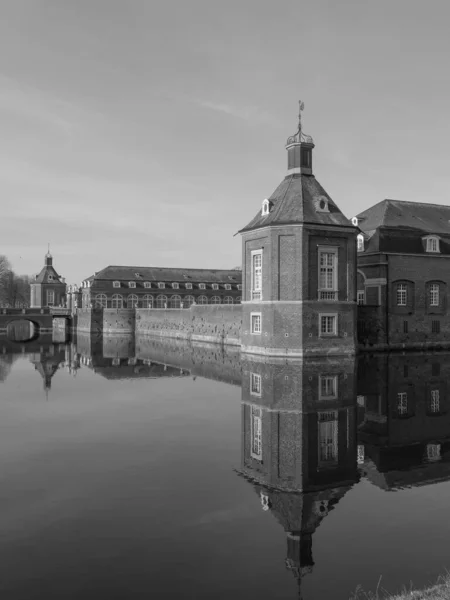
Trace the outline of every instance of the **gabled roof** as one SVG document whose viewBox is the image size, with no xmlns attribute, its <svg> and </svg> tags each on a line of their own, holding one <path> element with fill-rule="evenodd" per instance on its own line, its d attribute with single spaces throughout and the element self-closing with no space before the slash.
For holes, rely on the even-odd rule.
<svg viewBox="0 0 450 600">
<path fill-rule="evenodd" d="M 203 282 L 207 283 L 211 282 L 224 283 L 241 283 L 242 279 L 242 270 L 192 269 L 132 266 L 108 266 L 87 279 L 91 281 L 101 280 L 136 281 L 173 282 Z"/>
<path fill-rule="evenodd" d="M 261 208 L 256 215 L 239 233 L 256 229 L 270 225 L 277 225 L 302 223 L 345 226 L 353 227 L 351 221 L 347 219 L 313 175 L 295 174 L 286 177 L 268 199 L 273 204 L 268 215 L 262 215 Z M 324 197 L 328 202 L 329 212 L 318 211 L 316 205 Z"/>
<path fill-rule="evenodd" d="M 388 199 L 386 199 L 357 215 L 358 221 L 358 226 L 365 232 L 377 229 L 381 227 L 387 227 L 419 230 L 431 234 L 450 234 L 450 206 Z"/>
</svg>

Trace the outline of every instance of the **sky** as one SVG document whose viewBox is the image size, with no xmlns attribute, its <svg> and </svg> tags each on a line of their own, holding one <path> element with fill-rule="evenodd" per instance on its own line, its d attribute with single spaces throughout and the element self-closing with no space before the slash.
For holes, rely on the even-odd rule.
<svg viewBox="0 0 450 600">
<path fill-rule="evenodd" d="M 15 272 L 31 275 L 41 270 L 49 242 L 56 269 L 70 283 L 76 283 L 109 265 L 215 268 L 234 268 L 241 263 L 241 238 L 233 235 L 250 221 L 287 173 L 286 138 L 296 132 L 299 99 L 304 100 L 303 127 L 314 139 L 314 175 L 348 218 L 386 198 L 449 204 L 450 191 L 449 108 L 450 7 L 447 0 L 276 0 L 10 0 L 0 2 L 0 253 L 9 257 Z"/>
</svg>

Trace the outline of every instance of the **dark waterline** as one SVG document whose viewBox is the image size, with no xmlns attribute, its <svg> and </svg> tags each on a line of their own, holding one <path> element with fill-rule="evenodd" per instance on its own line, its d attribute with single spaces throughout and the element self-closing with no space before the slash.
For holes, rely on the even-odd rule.
<svg viewBox="0 0 450 600">
<path fill-rule="evenodd" d="M 271 597 L 293 599 L 301 592 L 305 600 L 346 599 L 358 584 L 373 590 L 382 574 L 382 585 L 393 592 L 408 584 L 427 586 L 449 567 L 446 550 L 450 532 L 445 513 L 450 497 L 450 417 L 448 410 L 449 354 L 374 357 L 351 361 L 326 361 L 265 364 L 216 347 L 202 348 L 159 343 L 148 339 L 80 337 L 69 345 L 57 344 L 46 338 L 24 345 L 0 342 L 0 469 L 1 496 L 0 531 L 0 597 L 14 600 L 94 598 L 98 599 Z M 318 377 L 330 377 L 328 384 Z"/>
</svg>

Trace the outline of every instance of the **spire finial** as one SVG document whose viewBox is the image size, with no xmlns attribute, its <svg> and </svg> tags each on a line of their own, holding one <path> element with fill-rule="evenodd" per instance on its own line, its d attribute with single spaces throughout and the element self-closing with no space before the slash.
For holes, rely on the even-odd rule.
<svg viewBox="0 0 450 600">
<path fill-rule="evenodd" d="M 298 130 L 300 134 L 302 130 L 302 121 L 301 123 L 302 112 L 304 109 L 304 102 L 300 100 L 299 101 L 299 117 Z"/>
</svg>

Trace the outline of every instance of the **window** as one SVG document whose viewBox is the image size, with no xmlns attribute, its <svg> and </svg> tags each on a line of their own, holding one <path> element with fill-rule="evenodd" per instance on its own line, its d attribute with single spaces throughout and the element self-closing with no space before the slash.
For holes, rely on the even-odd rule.
<svg viewBox="0 0 450 600">
<path fill-rule="evenodd" d="M 319 376 L 319 399 L 333 399 L 337 398 L 337 376 Z"/>
<path fill-rule="evenodd" d="M 217 290 L 219 289 L 219 285 L 217 284 L 212 284 L 212 288 L 213 290 Z"/>
<path fill-rule="evenodd" d="M 439 299 L 440 293 L 439 284 L 435 283 L 434 284 L 430 284 L 429 289 L 429 305 L 432 306 L 439 306 Z"/>
<path fill-rule="evenodd" d="M 262 300 L 262 249 L 257 251 L 251 251 L 251 300 Z"/>
<path fill-rule="evenodd" d="M 440 332 L 440 321 L 438 320 L 433 320 L 432 323 L 432 333 L 439 334 Z"/>
<path fill-rule="evenodd" d="M 357 444 L 357 464 L 359 465 L 363 465 L 365 460 L 365 449 L 364 445 Z"/>
<path fill-rule="evenodd" d="M 219 296 L 214 296 L 210 298 L 210 304 L 220 304 L 221 302 L 221 300 Z"/>
<path fill-rule="evenodd" d="M 262 209 L 261 213 L 263 216 L 269 214 L 270 204 L 268 199 L 264 199 L 262 205 Z"/>
<path fill-rule="evenodd" d="M 122 295 L 118 294 L 114 294 L 112 297 L 111 302 L 111 308 L 116 309 L 122 309 L 123 307 L 123 299 Z"/>
<path fill-rule="evenodd" d="M 181 297 L 178 295 L 173 295 L 170 299 L 168 308 L 169 307 L 170 308 L 176 309 L 181 308 Z"/>
<path fill-rule="evenodd" d="M 149 282 L 144 282 L 144 288 L 151 288 L 151 283 Z"/>
<path fill-rule="evenodd" d="M 251 333 L 254 334 L 261 334 L 261 313 L 251 313 Z"/>
<path fill-rule="evenodd" d="M 161 289 L 165 289 L 165 287 L 166 287 L 164 282 L 159 282 L 158 284 L 158 288 Z"/>
<path fill-rule="evenodd" d="M 242 290 L 242 284 L 237 284 L 237 288 L 238 290 Z"/>
<path fill-rule="evenodd" d="M 153 296 L 148 294 L 147 294 L 143 296 L 142 301 L 142 307 L 145 308 L 152 308 L 153 306 Z"/>
<path fill-rule="evenodd" d="M 197 298 L 197 304 L 204 305 L 204 304 L 208 304 L 208 298 L 206 296 L 202 295 Z"/>
<path fill-rule="evenodd" d="M 192 283 L 186 283 L 185 286 L 185 288 L 191 290 L 192 288 Z"/>
<path fill-rule="evenodd" d="M 360 233 L 357 237 L 357 251 L 360 252 L 364 251 L 364 236 L 361 234 Z"/>
<path fill-rule="evenodd" d="M 241 303 L 241 296 L 237 296 L 235 299 L 235 303 L 237 304 Z"/>
<path fill-rule="evenodd" d="M 439 238 L 432 236 L 425 238 L 426 240 L 426 251 L 429 252 L 439 252 Z"/>
<path fill-rule="evenodd" d="M 55 294 L 54 290 L 47 290 L 46 295 L 47 302 L 47 306 L 53 306 L 55 302 Z"/>
<path fill-rule="evenodd" d="M 107 308 L 107 298 L 106 294 L 97 294 L 95 297 L 95 307 L 100 308 Z"/>
<path fill-rule="evenodd" d="M 318 436 L 319 452 L 318 461 L 319 467 L 325 467 L 337 464 L 338 456 L 338 428 L 337 411 L 318 412 Z"/>
<path fill-rule="evenodd" d="M 258 460 L 262 460 L 262 427 L 261 408 L 253 406 L 251 406 L 251 449 L 251 457 Z"/>
<path fill-rule="evenodd" d="M 173 282 L 172 285 L 172 289 L 179 289 L 179 283 L 175 282 Z"/>
<path fill-rule="evenodd" d="M 183 298 L 183 304 L 184 308 L 189 308 L 195 301 L 193 296 L 192 295 L 188 295 Z"/>
<path fill-rule="evenodd" d="M 337 314 L 328 314 L 319 314 L 320 324 L 320 336 L 336 335 Z"/>
<path fill-rule="evenodd" d="M 231 285 L 229 284 L 225 284 L 224 286 L 225 290 L 231 290 Z"/>
<path fill-rule="evenodd" d="M 408 409 L 407 392 L 401 392 L 397 393 L 397 413 L 400 415 L 406 415 L 408 411 Z"/>
<path fill-rule="evenodd" d="M 206 289 L 206 284 L 203 283 L 199 283 L 199 289 L 204 290 Z"/>
<path fill-rule="evenodd" d="M 167 296 L 163 295 L 158 295 L 156 299 L 156 308 L 166 308 L 167 306 Z"/>
<path fill-rule="evenodd" d="M 338 259 L 337 249 L 329 249 L 319 248 L 319 261 L 318 259 L 319 267 L 319 299 L 324 300 L 336 300 L 338 295 L 337 284 L 337 257 Z"/>
<path fill-rule="evenodd" d="M 408 333 L 408 321 L 403 321 L 403 333 L 406 334 Z"/>
<path fill-rule="evenodd" d="M 113 283 L 113 287 L 116 288 L 120 288 L 120 282 L 118 281 L 114 281 Z"/>
<path fill-rule="evenodd" d="M 441 456 L 441 445 L 439 444 L 428 444 L 427 443 L 425 456 L 428 461 L 436 461 L 440 460 Z"/>
<path fill-rule="evenodd" d="M 251 373 L 250 376 L 250 391 L 252 395 L 257 396 L 261 396 L 261 384 L 262 380 L 261 375 L 253 373 Z"/>
<path fill-rule="evenodd" d="M 111 364 L 113 365 L 111 366 L 120 366 L 120 358 L 119 358 L 115 357 L 117 358 L 112 358 Z"/>
<path fill-rule="evenodd" d="M 397 306 L 406 306 L 407 302 L 407 288 L 406 284 L 397 284 L 396 289 L 396 298 Z"/>
<path fill-rule="evenodd" d="M 54 281 L 52 280 L 54 279 L 52 274 L 49 274 L 48 276 L 48 280 L 50 281 Z"/>
<path fill-rule="evenodd" d="M 129 282 L 128 283 L 128 287 L 131 288 L 136 288 L 136 283 L 137 282 L 131 281 Z"/>
<path fill-rule="evenodd" d="M 224 299 L 224 304 L 233 304 L 233 298 L 230 296 L 225 296 Z"/>
<path fill-rule="evenodd" d="M 127 308 L 130 309 L 134 309 L 138 307 L 138 296 L 134 294 L 129 294 L 127 300 Z"/>
<path fill-rule="evenodd" d="M 429 409 L 431 413 L 439 413 L 440 411 L 440 394 L 439 389 L 435 389 L 437 390 L 431 390 L 431 394 L 429 406 Z"/>
<path fill-rule="evenodd" d="M 357 293 L 357 304 L 360 305 L 364 305 L 365 303 L 365 291 L 363 290 L 358 290 Z"/>
</svg>

